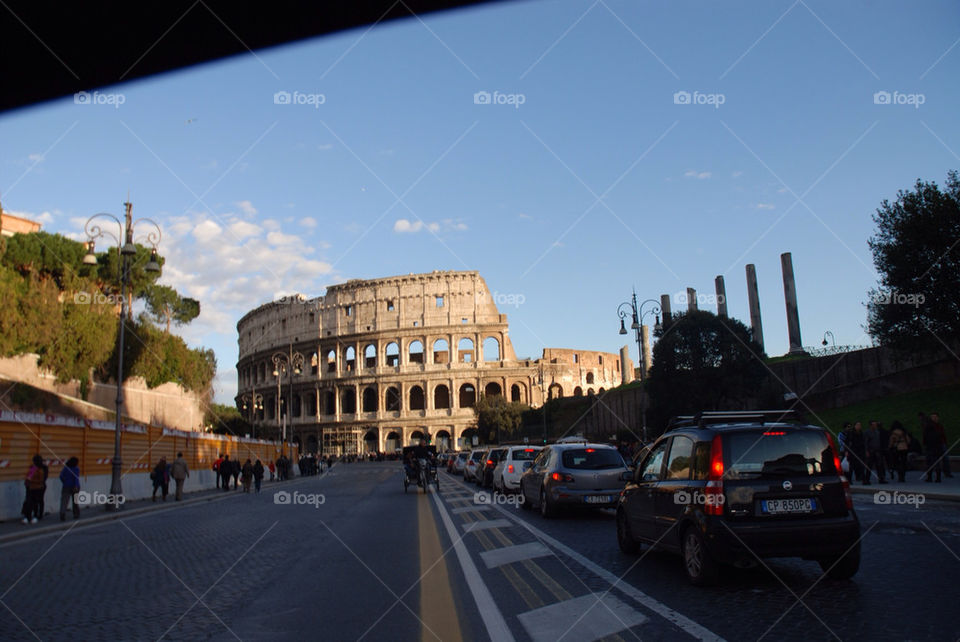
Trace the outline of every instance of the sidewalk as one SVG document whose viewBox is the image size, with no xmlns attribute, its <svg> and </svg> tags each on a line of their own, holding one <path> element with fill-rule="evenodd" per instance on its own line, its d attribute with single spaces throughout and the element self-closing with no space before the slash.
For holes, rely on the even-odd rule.
<svg viewBox="0 0 960 642">
<path fill-rule="evenodd" d="M 129 517 L 154 511 L 160 511 L 198 503 L 219 501 L 242 494 L 242 490 L 226 490 L 216 488 L 184 493 L 184 499 L 179 502 L 175 501 L 173 491 L 168 496 L 166 502 L 160 501 L 159 494 L 156 503 L 149 498 L 124 502 L 121 510 L 116 512 L 108 512 L 104 506 L 81 507 L 80 517 L 75 520 L 68 509 L 66 521 L 59 521 L 59 503 L 55 506 L 46 506 L 47 513 L 39 523 L 23 525 L 18 519 L 0 522 L 0 544 L 66 530 L 75 525 L 84 526 Z M 264 480 L 260 494 L 272 493 L 279 486 L 310 479 L 318 479 L 326 475 L 327 469 L 322 474 L 315 476 L 295 476 L 284 482 Z M 251 486 L 251 493 L 255 491 Z M 171 482 L 171 491 L 174 486 Z"/>
<path fill-rule="evenodd" d="M 865 486 L 860 482 L 851 482 L 851 492 L 858 494 L 874 494 L 881 490 L 889 493 L 920 494 L 931 500 L 960 501 L 960 470 L 955 465 L 952 472 L 953 477 L 942 477 L 942 483 L 932 482 L 928 483 L 924 481 L 926 475 L 920 470 L 908 470 L 905 477 L 906 481 L 902 483 L 891 481 L 888 474 L 886 484 L 879 484 L 874 474 L 871 479 L 871 485 Z"/>
</svg>

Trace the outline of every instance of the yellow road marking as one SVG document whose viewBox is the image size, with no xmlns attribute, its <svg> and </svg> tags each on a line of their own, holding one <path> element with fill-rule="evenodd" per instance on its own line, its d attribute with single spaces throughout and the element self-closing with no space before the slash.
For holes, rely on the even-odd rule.
<svg viewBox="0 0 960 642">
<path fill-rule="evenodd" d="M 426 495 L 418 496 L 418 531 L 420 547 L 420 596 L 421 640 L 462 641 L 462 635 L 443 550 L 437 530 L 437 526 L 430 507 L 429 499 Z"/>
</svg>

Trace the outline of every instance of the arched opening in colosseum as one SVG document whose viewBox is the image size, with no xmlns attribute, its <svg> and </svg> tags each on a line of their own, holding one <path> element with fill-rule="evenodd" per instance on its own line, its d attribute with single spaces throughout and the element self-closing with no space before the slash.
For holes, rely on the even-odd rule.
<svg viewBox="0 0 960 642">
<path fill-rule="evenodd" d="M 554 383 L 549 386 L 549 399 L 558 399 L 563 397 L 563 389 L 558 383 Z"/>
<path fill-rule="evenodd" d="M 576 398 L 577 397 L 583 396 L 583 392 L 582 387 L 578 386 L 574 388 L 573 394 Z"/>
<path fill-rule="evenodd" d="M 495 382 L 487 383 L 484 389 L 484 395 L 487 397 L 491 397 L 500 396 L 502 392 L 501 386 Z"/>
<path fill-rule="evenodd" d="M 415 385 L 410 389 L 409 396 L 409 410 L 425 410 L 425 395 L 422 387 Z"/>
<path fill-rule="evenodd" d="M 395 367 L 399 365 L 399 358 L 400 354 L 399 349 L 399 345 L 395 342 L 389 342 L 385 348 L 386 362 L 387 366 Z"/>
<path fill-rule="evenodd" d="M 594 373 L 592 372 L 588 372 L 586 376 L 586 383 L 588 384 L 592 384 L 595 382 L 594 379 Z"/>
<path fill-rule="evenodd" d="M 326 368 L 327 373 L 336 373 L 336 353 L 332 348 L 326 353 L 327 369 Z"/>
<path fill-rule="evenodd" d="M 363 412 L 377 412 L 378 408 L 378 396 L 375 387 L 371 386 L 365 388 L 363 392 L 362 405 Z"/>
<path fill-rule="evenodd" d="M 419 430 L 415 430 L 410 434 L 409 445 L 418 445 L 420 440 L 425 438 L 423 432 Z"/>
<path fill-rule="evenodd" d="M 468 449 L 472 447 L 475 438 L 478 438 L 478 431 L 474 428 L 468 428 L 461 433 L 458 445 L 461 449 Z"/>
<path fill-rule="evenodd" d="M 448 342 L 444 339 L 441 338 L 434 341 L 433 348 L 433 355 L 432 363 L 439 364 L 444 364 L 449 362 L 449 347 Z"/>
<path fill-rule="evenodd" d="M 415 340 L 409 344 L 408 357 L 408 362 L 422 364 L 424 363 L 424 350 L 422 342 Z"/>
<path fill-rule="evenodd" d="M 471 408 L 475 406 L 476 402 L 476 389 L 472 384 L 466 383 L 459 388 L 459 408 Z"/>
<path fill-rule="evenodd" d="M 273 420 L 276 418 L 277 410 L 277 399 L 274 395 L 274 397 L 269 397 L 266 399 L 265 406 L 266 418 L 269 420 Z"/>
<path fill-rule="evenodd" d="M 402 440 L 400 434 L 395 431 L 390 431 L 387 435 L 385 442 L 385 448 L 386 452 L 392 452 L 402 447 Z"/>
<path fill-rule="evenodd" d="M 438 452 L 444 452 L 451 449 L 451 434 L 446 430 L 440 430 L 436 435 L 435 440 L 435 444 Z"/>
<path fill-rule="evenodd" d="M 331 390 L 326 390 L 323 395 L 323 413 L 326 415 L 335 415 L 335 393 Z"/>
<path fill-rule="evenodd" d="M 377 347 L 373 344 L 369 344 L 364 348 L 364 352 L 365 368 L 376 368 Z"/>
<path fill-rule="evenodd" d="M 475 361 L 474 343 L 472 339 L 467 338 L 463 338 L 459 340 L 457 351 L 458 349 L 458 362 L 463 363 L 470 363 Z"/>
<path fill-rule="evenodd" d="M 371 429 L 366 432 L 364 436 L 364 453 L 376 453 L 379 447 L 378 440 L 378 436 L 376 430 Z"/>
<path fill-rule="evenodd" d="M 302 406 L 301 399 L 299 395 L 292 395 L 292 408 L 291 417 L 300 417 L 301 415 Z"/>
<path fill-rule="evenodd" d="M 605 391 L 606 390 L 602 387 L 600 388 L 599 389 L 598 394 L 602 395 Z"/>
<path fill-rule="evenodd" d="M 316 401 L 316 396 L 313 392 L 303 397 L 304 409 L 304 416 L 314 416 L 317 414 Z"/>
<path fill-rule="evenodd" d="M 446 409 L 450 408 L 450 393 L 448 387 L 443 384 L 438 384 L 434 390 L 434 409 Z"/>
<path fill-rule="evenodd" d="M 354 346 L 349 346 L 345 349 L 344 358 L 344 366 L 346 372 L 351 372 L 355 370 L 356 364 L 356 352 Z"/>
<path fill-rule="evenodd" d="M 483 361 L 500 361 L 500 344 L 497 338 L 491 336 L 483 340 Z"/>
<path fill-rule="evenodd" d="M 387 411 L 398 412 L 402 410 L 401 396 L 398 388 L 394 387 L 390 387 L 386 389 L 385 398 L 385 408 Z"/>
<path fill-rule="evenodd" d="M 519 384 L 513 384 L 511 387 L 511 402 L 523 402 L 523 387 Z"/>
<path fill-rule="evenodd" d="M 318 353 L 315 351 L 311 353 L 310 359 L 311 375 L 317 375 L 319 371 L 319 360 Z"/>
<path fill-rule="evenodd" d="M 340 406 L 342 414 L 356 414 L 356 393 L 354 387 L 348 386 L 341 389 L 340 396 Z"/>
</svg>

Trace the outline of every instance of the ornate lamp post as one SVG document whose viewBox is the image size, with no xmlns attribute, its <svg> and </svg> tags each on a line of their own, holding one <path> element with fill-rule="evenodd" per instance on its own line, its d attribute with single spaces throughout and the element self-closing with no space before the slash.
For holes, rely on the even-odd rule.
<svg viewBox="0 0 960 642">
<path fill-rule="evenodd" d="M 254 421 L 255 421 L 257 411 L 262 410 L 264 400 L 263 395 L 255 392 L 248 394 L 246 393 L 241 396 L 241 408 L 244 412 L 249 409 L 250 413 L 250 418 L 249 422 L 253 431 L 253 437 L 256 438 L 256 429 Z"/>
<path fill-rule="evenodd" d="M 284 454 L 287 437 L 287 417 L 292 410 L 293 378 L 294 374 L 300 375 L 305 359 L 300 352 L 293 352 L 291 345 L 288 353 L 277 352 L 272 357 L 274 368 L 273 374 L 277 380 L 277 418 L 279 423 L 281 419 L 281 382 L 284 374 L 289 374 L 290 389 L 290 396 L 287 409 L 287 414 L 283 416 L 281 454 Z"/>
<path fill-rule="evenodd" d="M 659 304 L 655 299 L 648 299 L 638 305 L 635 291 L 633 291 L 631 301 L 621 303 L 617 308 L 620 324 L 619 335 L 627 335 L 625 320 L 629 314 L 632 319 L 631 327 L 635 332 L 635 337 L 640 353 L 640 375 L 641 383 L 645 384 L 646 363 L 645 358 L 645 338 L 642 330 L 644 317 L 649 314 L 656 315 L 655 330 L 660 330 L 660 316 L 661 310 Z M 648 441 L 646 418 L 646 391 L 644 386 L 642 401 L 642 430 L 644 443 Z M 644 307 L 648 304 L 653 304 L 649 310 L 644 311 Z"/>
<path fill-rule="evenodd" d="M 822 344 L 824 347 L 828 346 L 828 336 L 834 347 L 836 346 L 835 338 L 833 333 L 828 330 L 824 334 Z"/>
<path fill-rule="evenodd" d="M 117 380 L 115 437 L 114 452 L 112 463 L 111 495 L 118 498 L 122 493 L 122 469 L 121 448 L 123 389 L 123 362 L 125 331 L 125 318 L 127 314 L 127 290 L 130 278 L 130 261 L 136 254 L 136 246 L 134 242 L 134 221 L 132 221 L 132 203 L 125 202 L 125 219 L 123 223 L 110 213 L 99 213 L 89 218 L 85 225 L 85 232 L 88 236 L 87 253 L 82 260 L 85 265 L 97 265 L 97 259 L 94 251 L 96 238 L 110 237 L 116 242 L 120 260 L 121 309 L 119 315 Z M 154 227 L 139 239 L 146 240 L 151 246 L 151 256 L 144 268 L 146 272 L 157 273 L 161 272 L 156 249 L 162 235 L 159 226 L 151 219 L 143 218 L 135 222 L 139 224 L 145 223 Z M 101 227 L 100 218 L 105 218 L 116 223 L 118 231 L 117 236 Z M 119 510 L 120 502 L 106 505 L 107 510 Z"/>
</svg>

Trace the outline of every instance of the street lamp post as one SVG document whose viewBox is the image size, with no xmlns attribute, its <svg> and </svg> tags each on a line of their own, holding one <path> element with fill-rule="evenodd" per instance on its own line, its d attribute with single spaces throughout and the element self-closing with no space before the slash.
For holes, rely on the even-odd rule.
<svg viewBox="0 0 960 642">
<path fill-rule="evenodd" d="M 646 349 L 643 331 L 643 318 L 650 313 L 656 316 L 655 330 L 660 328 L 660 316 L 661 310 L 659 304 L 655 299 L 647 299 L 638 305 L 635 291 L 633 291 L 631 301 L 621 303 L 617 310 L 620 321 L 619 335 L 627 335 L 625 320 L 629 314 L 632 320 L 631 327 L 635 332 L 635 338 L 639 349 L 640 377 L 643 390 L 643 396 L 641 400 L 642 430 L 644 443 L 648 442 L 646 419 L 646 401 L 645 378 L 646 365 L 645 356 Z M 652 304 L 651 308 L 645 311 L 644 307 L 648 304 Z"/>
<path fill-rule="evenodd" d="M 250 413 L 250 424 L 253 431 L 253 437 L 256 438 L 255 420 L 257 411 L 263 409 L 263 395 L 254 391 L 250 394 L 243 394 L 241 397 L 242 409 L 246 411 L 249 407 Z"/>
<path fill-rule="evenodd" d="M 293 380 L 293 375 L 301 373 L 305 358 L 301 353 L 292 351 L 292 343 L 288 353 L 277 352 L 271 357 L 275 367 L 273 373 L 277 380 L 277 418 L 279 423 L 281 419 L 281 381 L 284 373 L 289 374 L 290 388 L 290 395 L 288 403 L 287 413 L 283 416 L 281 454 L 284 454 L 287 437 L 287 418 L 292 410 Z"/>
<path fill-rule="evenodd" d="M 836 344 L 834 335 L 831 331 L 827 330 L 824 334 L 822 344 L 824 347 L 828 346 L 828 336 L 832 344 L 835 348 Z"/>
<path fill-rule="evenodd" d="M 123 365 L 125 330 L 125 318 L 127 314 L 127 290 L 129 283 L 130 260 L 137 252 L 134 240 L 134 222 L 132 218 L 132 203 L 124 202 L 125 218 L 123 223 L 110 213 L 98 213 L 89 218 L 85 224 L 85 231 L 88 237 L 87 252 L 83 259 L 83 265 L 97 265 L 97 259 L 94 251 L 96 238 L 108 237 L 116 240 L 120 261 L 120 280 L 121 290 L 117 356 L 117 373 L 115 409 L 115 434 L 114 453 L 111 463 L 112 472 L 111 487 L 111 495 L 118 499 L 122 494 L 122 465 L 121 446 L 123 391 Z M 149 231 L 143 238 L 151 245 L 151 258 L 144 267 L 145 271 L 152 273 L 160 273 L 157 250 L 161 235 L 160 227 L 151 219 L 143 218 L 135 222 L 152 225 L 154 229 Z M 101 227 L 100 218 L 106 218 L 116 223 L 118 231 L 117 236 Z M 121 502 L 105 504 L 107 510 L 115 511 L 119 509 Z"/>
</svg>

